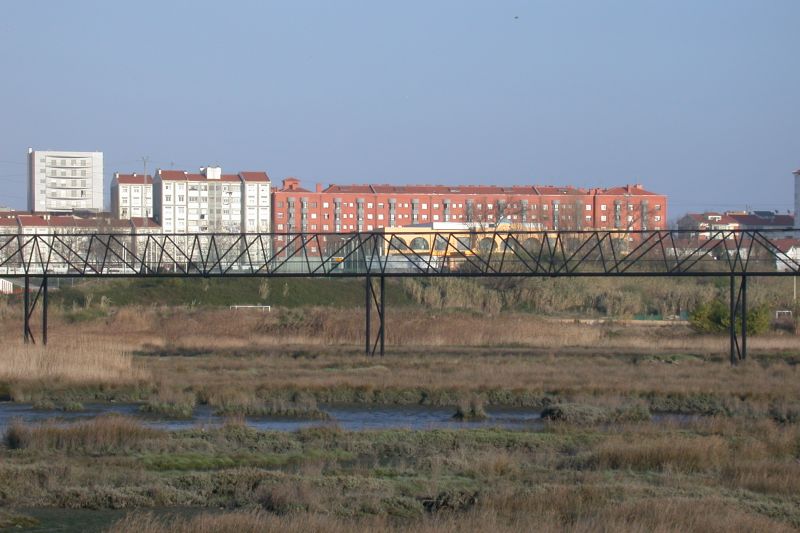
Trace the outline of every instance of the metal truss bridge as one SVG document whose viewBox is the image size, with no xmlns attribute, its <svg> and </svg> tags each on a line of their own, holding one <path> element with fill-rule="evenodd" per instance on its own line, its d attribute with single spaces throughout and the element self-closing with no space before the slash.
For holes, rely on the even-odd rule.
<svg viewBox="0 0 800 533">
<path fill-rule="evenodd" d="M 780 241 L 794 236 L 797 230 L 713 230 L 700 233 L 670 230 L 658 231 L 483 231 L 440 231 L 409 227 L 393 232 L 344 233 L 253 234 L 67 233 L 0 235 L 0 278 L 24 278 L 24 340 L 35 341 L 29 324 L 38 300 L 42 301 L 42 338 L 47 343 L 47 300 L 48 278 L 81 277 L 364 277 L 366 281 L 366 352 L 384 354 L 385 278 L 406 276 L 503 277 L 656 276 L 660 277 L 705 276 L 730 277 L 731 328 L 731 362 L 746 358 L 747 278 L 755 276 L 800 276 L 800 257 L 787 253 Z M 373 305 L 377 308 L 378 330 L 374 342 L 370 332 Z M 31 300 L 31 281 L 38 285 Z M 735 324 L 741 322 L 741 342 Z"/>
</svg>

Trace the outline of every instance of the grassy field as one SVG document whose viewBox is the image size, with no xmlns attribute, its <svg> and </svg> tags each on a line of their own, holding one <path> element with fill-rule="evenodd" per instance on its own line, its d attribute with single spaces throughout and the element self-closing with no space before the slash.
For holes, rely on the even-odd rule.
<svg viewBox="0 0 800 533">
<path fill-rule="evenodd" d="M 147 428 L 132 418 L 102 417 L 71 424 L 12 424 L 4 433 L 0 456 L 0 525 L 32 524 L 48 509 L 103 509 L 106 526 L 116 531 L 486 531 L 792 531 L 800 529 L 800 400 L 799 338 L 782 330 L 750 338 L 751 359 L 735 368 L 727 363 L 727 337 L 697 334 L 683 324 L 657 325 L 633 322 L 584 323 L 517 312 L 486 313 L 400 306 L 388 314 L 388 353 L 384 358 L 363 356 L 363 311 L 352 307 L 287 307 L 264 313 L 208 307 L 116 307 L 108 304 L 76 320 L 72 308 L 53 311 L 50 347 L 24 346 L 13 340 L 0 345 L 0 398 L 65 407 L 95 401 L 139 401 L 148 411 L 179 416 L 201 403 L 231 417 L 225 426 L 168 432 Z M 283 413 L 314 418 L 319 403 L 412 404 L 447 406 L 472 414 L 500 404 L 542 410 L 550 417 L 541 432 L 488 429 L 350 432 L 328 427 L 285 433 L 255 431 L 243 425 L 241 414 Z M 0 331 L 10 340 L 20 334 L 15 309 L 0 306 Z M 693 416 L 665 421 L 653 415 L 663 411 Z"/>
</svg>

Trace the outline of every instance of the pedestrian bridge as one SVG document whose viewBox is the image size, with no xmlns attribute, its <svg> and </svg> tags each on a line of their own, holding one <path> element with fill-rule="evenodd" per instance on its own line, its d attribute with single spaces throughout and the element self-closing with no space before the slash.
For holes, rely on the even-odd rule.
<svg viewBox="0 0 800 533">
<path fill-rule="evenodd" d="M 0 235 L 0 277 L 147 277 L 286 276 L 324 277 L 347 276 L 691 276 L 797 275 L 800 271 L 800 256 L 786 248 L 794 230 L 769 230 L 712 231 L 702 236 L 684 231 L 565 231 L 557 232 L 507 231 L 429 232 L 424 234 L 379 232 L 342 234 L 320 233 L 280 234 L 137 234 L 65 233 Z"/>
<path fill-rule="evenodd" d="M 385 278 L 406 276 L 499 277 L 657 276 L 662 277 L 697 276 L 729 277 L 730 284 L 730 356 L 732 365 L 747 356 L 747 279 L 754 276 L 800 276 L 800 247 L 793 237 L 796 230 L 724 230 L 703 232 L 667 231 L 469 231 L 437 232 L 405 227 L 399 232 L 264 234 L 234 234 L 86 233 L 12 234 L 0 235 L 0 277 L 24 281 L 24 340 L 34 342 L 30 321 L 38 302 L 42 300 L 42 342 L 47 343 L 47 295 L 49 278 L 180 277 L 365 277 L 366 334 L 365 352 L 384 354 L 385 308 Z M 373 307 L 378 320 L 377 337 L 371 334 Z"/>
</svg>

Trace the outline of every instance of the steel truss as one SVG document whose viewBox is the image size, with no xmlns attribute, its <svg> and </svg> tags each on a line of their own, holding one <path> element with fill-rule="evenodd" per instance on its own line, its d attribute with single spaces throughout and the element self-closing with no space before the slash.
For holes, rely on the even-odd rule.
<svg viewBox="0 0 800 533">
<path fill-rule="evenodd" d="M 630 231 L 608 230 L 572 231 L 479 230 L 446 232 L 407 228 L 399 232 L 259 234 L 69 233 L 0 235 L 0 277 L 26 278 L 24 339 L 33 341 L 30 319 L 41 295 L 43 302 L 43 339 L 46 343 L 47 277 L 366 277 L 366 353 L 384 353 L 385 277 L 412 276 L 482 277 L 679 276 L 725 276 L 731 278 L 731 362 L 746 358 L 746 279 L 753 276 L 800 276 L 800 258 L 788 255 L 778 244 L 779 239 L 796 236 L 797 230 L 714 230 L 701 233 L 684 231 Z M 371 338 L 372 305 L 377 309 L 378 324 L 377 337 Z M 42 280 L 31 304 L 29 286 L 31 278 Z M 377 276 L 381 290 L 377 292 L 372 282 Z M 734 288 L 736 278 L 741 280 L 737 294 Z M 738 315 L 741 327 L 734 326 Z"/>
</svg>

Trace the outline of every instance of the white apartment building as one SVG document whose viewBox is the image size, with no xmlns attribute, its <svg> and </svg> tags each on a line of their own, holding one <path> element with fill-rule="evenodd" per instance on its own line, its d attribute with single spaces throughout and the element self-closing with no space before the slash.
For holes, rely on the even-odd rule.
<svg viewBox="0 0 800 533">
<path fill-rule="evenodd" d="M 177 170 L 158 170 L 154 178 L 153 189 L 153 206 L 155 218 L 161 225 L 165 233 L 225 233 L 266 232 L 270 231 L 271 183 L 265 172 L 242 172 L 238 174 L 223 174 L 220 167 L 203 167 L 198 174 Z"/>
<path fill-rule="evenodd" d="M 103 201 L 103 152 L 40 151 L 29 148 L 28 157 L 28 209 L 33 212 L 68 212 L 79 210 L 103 211 Z"/>
<path fill-rule="evenodd" d="M 114 217 L 119 219 L 142 218 L 151 218 L 153 214 L 153 178 L 149 175 L 115 173 L 111 186 L 111 212 Z"/>
</svg>

